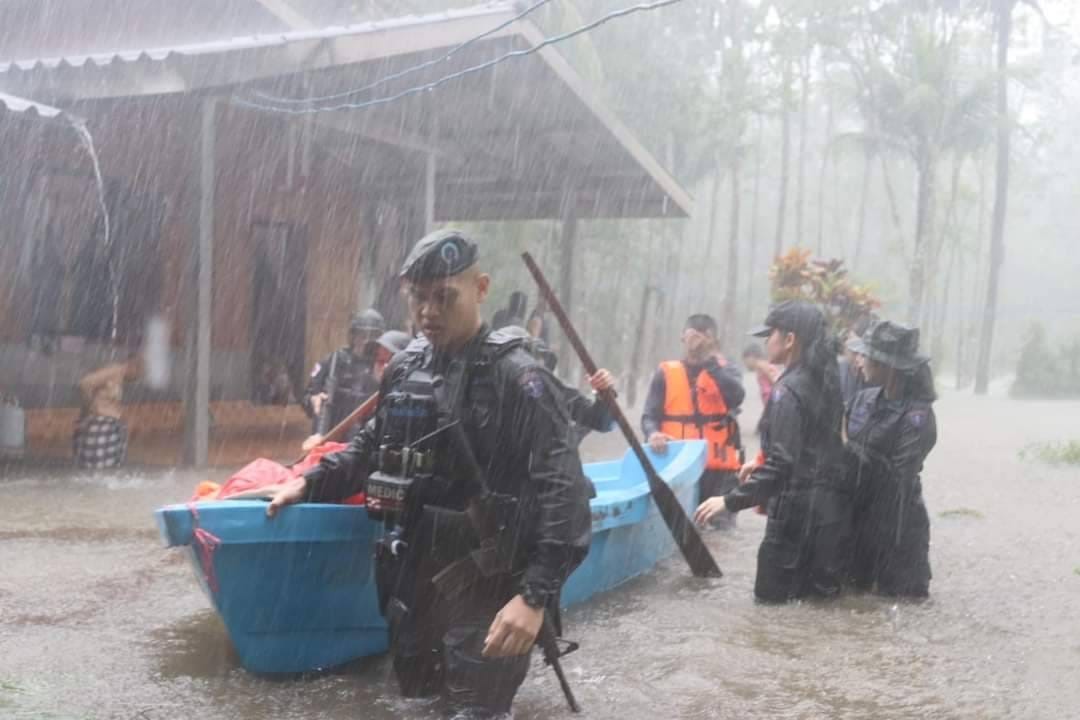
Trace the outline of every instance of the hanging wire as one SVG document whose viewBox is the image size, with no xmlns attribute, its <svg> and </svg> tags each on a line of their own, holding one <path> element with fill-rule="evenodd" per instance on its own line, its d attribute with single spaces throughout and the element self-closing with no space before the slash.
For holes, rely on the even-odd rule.
<svg viewBox="0 0 1080 720">
<path fill-rule="evenodd" d="M 535 53 L 548 46 L 567 40 L 596 28 L 614 19 L 639 12 L 652 10 L 682 2 L 682 0 L 659 0 L 649 3 L 643 3 L 614 11 L 580 27 L 568 32 L 544 38 L 541 42 L 527 49 L 512 51 L 493 59 L 445 76 L 426 84 L 412 87 L 395 94 L 358 103 L 344 103 L 321 107 L 293 108 L 285 108 L 235 97 L 233 101 L 236 105 L 267 111 L 293 115 L 300 115 L 347 110 L 357 110 L 390 103 L 415 94 L 431 91 L 450 81 L 490 68 L 509 59 L 527 56 Z"/>
<path fill-rule="evenodd" d="M 369 91 L 382 85 L 449 60 L 452 56 L 471 45 L 508 27 L 514 23 L 523 19 L 539 8 L 553 0 L 539 0 L 515 16 L 483 33 L 469 39 L 454 47 L 442 56 L 402 70 L 379 79 L 372 83 L 365 86 L 330 95 L 299 98 L 287 98 L 256 91 L 254 94 L 261 99 L 280 104 L 306 104 L 336 100 Z"/>
</svg>

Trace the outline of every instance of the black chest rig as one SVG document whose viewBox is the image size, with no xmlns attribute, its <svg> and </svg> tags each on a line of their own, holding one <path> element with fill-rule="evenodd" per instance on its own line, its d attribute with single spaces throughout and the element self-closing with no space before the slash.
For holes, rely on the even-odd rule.
<svg viewBox="0 0 1080 720">
<path fill-rule="evenodd" d="M 446 425 L 446 417 L 441 417 L 435 396 L 437 379 L 425 370 L 416 369 L 412 371 L 380 401 L 380 434 L 375 465 L 377 469 L 370 474 L 366 487 L 368 514 L 375 518 L 399 516 L 418 499 L 414 497 L 417 493 L 436 494 L 442 487 L 432 487 L 441 483 L 437 478 L 437 458 L 440 453 L 440 426 Z"/>
<path fill-rule="evenodd" d="M 379 434 L 375 471 L 370 474 L 366 487 L 368 515 L 380 519 L 389 518 L 408 526 L 408 516 L 428 504 L 461 510 L 470 498 L 488 493 L 484 480 L 475 469 L 477 457 L 481 466 L 495 452 L 498 406 L 493 370 L 497 347 L 485 338 L 462 356 L 436 366 L 427 347 L 414 351 L 395 372 L 398 377 L 380 403 Z"/>
</svg>

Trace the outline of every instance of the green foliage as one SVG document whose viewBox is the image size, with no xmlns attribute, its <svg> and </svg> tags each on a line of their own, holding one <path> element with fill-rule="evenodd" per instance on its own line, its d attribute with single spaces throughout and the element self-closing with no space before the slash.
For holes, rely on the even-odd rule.
<svg viewBox="0 0 1080 720">
<path fill-rule="evenodd" d="M 1020 451 L 1021 460 L 1031 458 L 1045 463 L 1057 466 L 1063 465 L 1080 466 L 1080 440 L 1070 440 L 1057 443 L 1034 443 Z"/>
<path fill-rule="evenodd" d="M 804 300 L 814 303 L 823 309 L 833 331 L 841 335 L 863 319 L 873 314 L 882 305 L 870 287 L 855 282 L 849 275 L 843 261 L 838 259 L 814 260 L 809 250 L 794 248 L 775 261 L 770 272 L 772 284 L 772 301 L 777 302 L 793 299 Z"/>
<path fill-rule="evenodd" d="M 1017 365 L 1016 378 L 1009 392 L 1015 397 L 1071 398 L 1080 397 L 1080 337 L 1074 338 L 1071 342 L 1064 344 L 1055 352 L 1050 344 L 1045 330 L 1041 324 L 1035 323 L 1030 326 L 1023 343 Z"/>
<path fill-rule="evenodd" d="M 944 518 L 964 518 L 983 519 L 984 515 L 980 511 L 970 508 L 962 507 L 947 510 L 939 512 L 939 517 Z"/>
</svg>

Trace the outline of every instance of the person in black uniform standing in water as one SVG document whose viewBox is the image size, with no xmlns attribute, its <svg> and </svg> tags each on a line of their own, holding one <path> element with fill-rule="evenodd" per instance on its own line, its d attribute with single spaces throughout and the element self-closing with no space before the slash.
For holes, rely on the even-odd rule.
<svg viewBox="0 0 1080 720">
<path fill-rule="evenodd" d="M 851 530 L 851 494 L 844 471 L 841 432 L 844 405 L 840 394 L 835 342 L 829 336 L 823 313 L 809 302 L 789 300 L 772 308 L 764 324 L 753 335 L 766 338 L 768 361 L 786 368 L 775 384 L 760 425 L 764 463 L 748 462 L 740 472 L 741 485 L 723 496 L 706 499 L 695 512 L 695 522 L 703 524 L 722 511 L 737 512 L 755 505 L 766 505 L 768 521 L 758 558 L 754 595 L 764 602 L 782 602 L 810 595 L 828 597 L 838 594 L 846 580 Z"/>
<path fill-rule="evenodd" d="M 368 509 L 394 528 L 376 549 L 376 576 L 381 603 L 390 626 L 393 667 L 402 693 L 413 698 L 441 692 L 453 717 L 488 718 L 507 713 L 528 669 L 530 652 L 544 623 L 557 618 L 559 592 L 565 580 L 587 555 L 591 534 L 590 489 L 572 441 L 564 394 L 555 377 L 524 349 L 521 339 L 490 330 L 481 321 L 480 305 L 487 295 L 490 278 L 476 267 L 478 248 L 459 231 L 445 230 L 427 235 L 413 248 L 401 271 L 412 317 L 422 334 L 392 360 L 384 373 L 376 415 L 344 451 L 328 456 L 301 481 L 277 493 L 267 512 L 272 516 L 291 501 L 329 502 L 365 489 Z"/>
<path fill-rule="evenodd" d="M 338 424 L 378 389 L 379 382 L 376 377 L 375 364 L 379 339 L 385 331 L 385 323 L 381 314 L 372 308 L 352 317 L 349 328 L 348 345 L 331 353 L 313 368 L 301 405 L 313 421 L 313 434 L 305 440 L 302 447 L 306 451 L 321 443 L 326 432 Z"/>
<path fill-rule="evenodd" d="M 930 529 L 929 517 L 922 496 L 920 475 L 925 459 L 936 443 L 936 421 L 932 405 L 936 398 L 928 358 L 918 354 L 919 330 L 882 320 L 848 343 L 849 350 L 863 356 L 862 371 L 869 388 L 858 392 L 847 415 L 848 442 L 846 452 L 848 471 L 856 488 L 854 533 L 855 547 L 852 574 L 856 589 L 875 590 L 886 596 L 928 597 L 931 572 L 928 554 Z"/>
</svg>

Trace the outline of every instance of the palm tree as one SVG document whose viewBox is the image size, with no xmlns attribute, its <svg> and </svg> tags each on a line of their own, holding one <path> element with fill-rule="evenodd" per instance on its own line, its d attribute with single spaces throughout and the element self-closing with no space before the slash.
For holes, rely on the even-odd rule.
<svg viewBox="0 0 1080 720">
<path fill-rule="evenodd" d="M 938 163 L 947 152 L 965 150 L 987 136 L 991 121 L 993 86 L 990 78 L 961 65 L 957 27 L 942 33 L 932 18 L 919 14 L 910 17 L 898 34 L 891 55 L 865 51 L 860 59 L 852 58 L 849 64 L 858 88 L 858 106 L 865 125 L 864 133 L 876 146 L 905 156 L 915 167 L 917 183 L 914 239 L 909 269 L 909 321 L 916 324 L 922 315 L 929 245 L 934 223 Z"/>
<path fill-rule="evenodd" d="M 975 383 L 975 394 L 985 394 L 988 390 L 991 356 L 998 298 L 1000 274 L 1004 256 L 1004 233 L 1008 198 L 1011 131 L 1008 102 L 1008 76 L 1009 72 L 1008 51 L 1011 43 L 1012 13 L 1019 0 L 991 0 L 990 7 L 996 26 L 996 113 L 997 127 L 995 189 L 991 235 L 989 270 L 976 366 Z"/>
</svg>

